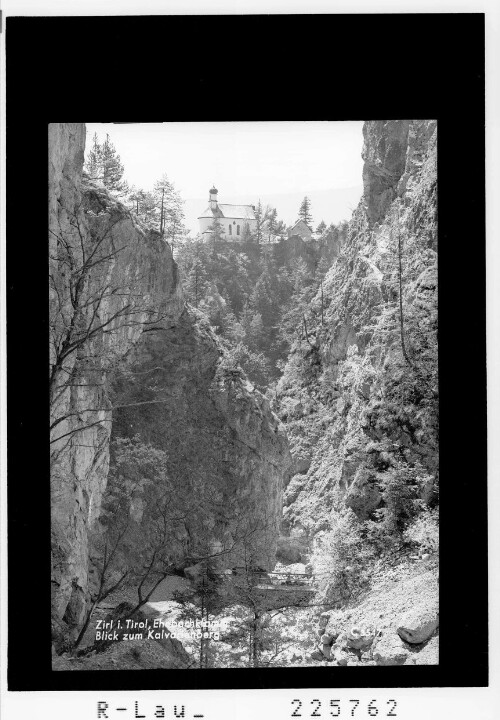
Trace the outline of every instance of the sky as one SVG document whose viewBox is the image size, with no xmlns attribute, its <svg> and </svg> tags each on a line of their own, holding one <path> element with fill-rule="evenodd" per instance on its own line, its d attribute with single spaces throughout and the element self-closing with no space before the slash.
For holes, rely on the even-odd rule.
<svg viewBox="0 0 500 720">
<path fill-rule="evenodd" d="M 295 221 L 300 202 L 306 194 L 310 199 L 314 224 L 322 219 L 329 223 L 349 218 L 362 193 L 362 122 L 299 121 L 274 122 L 166 123 L 113 124 L 87 123 L 87 150 L 96 131 L 101 142 L 109 134 L 125 168 L 125 180 L 148 191 L 165 172 L 185 201 L 186 224 L 195 234 L 198 228 L 197 217 L 207 206 L 209 188 L 216 184 L 219 202 L 257 204 L 258 200 L 276 207 L 279 218 L 290 224 Z"/>
</svg>

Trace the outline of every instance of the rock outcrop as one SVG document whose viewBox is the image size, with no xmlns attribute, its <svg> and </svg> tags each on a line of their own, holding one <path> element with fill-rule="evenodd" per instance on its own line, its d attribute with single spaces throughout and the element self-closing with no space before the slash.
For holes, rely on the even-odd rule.
<svg viewBox="0 0 500 720">
<path fill-rule="evenodd" d="M 240 369 L 227 364 L 216 337 L 203 315 L 187 308 L 175 324 L 145 333 L 128 357 L 127 362 L 116 375 L 113 387 L 117 405 L 123 406 L 114 415 L 113 434 L 122 437 L 140 436 L 141 440 L 168 452 L 173 482 L 178 484 L 178 492 L 193 492 L 193 517 L 185 521 L 192 552 L 196 546 L 198 514 L 194 511 L 195 503 L 205 497 L 203 522 L 220 548 L 234 548 L 221 558 L 221 567 L 236 567 L 251 563 L 266 570 L 271 569 L 275 562 L 282 505 L 282 487 L 291 463 L 286 437 L 266 398 L 253 388 Z M 209 487 L 210 497 L 204 494 Z"/>
<path fill-rule="evenodd" d="M 88 529 L 98 516 L 108 470 L 112 410 L 107 388 L 109 372 L 130 350 L 150 321 L 166 317 L 174 319 L 181 313 L 182 300 L 170 249 L 151 233 L 140 228 L 122 205 L 114 200 L 102 189 L 81 186 L 86 126 L 75 123 L 49 125 L 49 238 L 50 284 L 51 502 L 53 618 L 54 633 L 57 638 L 68 627 L 78 627 L 82 620 L 87 602 L 88 574 Z"/>
<path fill-rule="evenodd" d="M 391 465 L 387 457 L 399 453 L 400 461 L 418 469 L 422 479 L 421 498 L 430 503 L 435 496 L 438 475 L 437 388 L 437 258 L 436 125 L 434 121 L 365 122 L 364 131 L 364 195 L 347 228 L 340 253 L 323 280 L 323 300 L 318 292 L 308 314 L 309 340 L 297 342 L 278 387 L 278 413 L 286 422 L 296 469 L 284 495 L 284 532 L 292 532 L 299 525 L 309 538 L 330 527 L 330 512 L 341 502 L 352 509 L 360 520 L 368 519 L 382 505 L 381 478 Z M 399 298 L 401 290 L 405 313 L 401 324 Z"/>
<path fill-rule="evenodd" d="M 386 568 L 373 578 L 373 584 L 369 592 L 365 593 L 362 600 L 354 603 L 348 607 L 319 616 L 317 634 L 319 638 L 315 651 L 320 653 L 313 658 L 321 662 L 328 658 L 340 665 L 346 665 L 354 659 L 364 665 L 438 664 L 438 583 L 435 568 L 402 563 L 390 569 Z M 330 652 L 322 652 L 325 638 L 333 639 Z M 317 638 L 311 637 L 311 645 Z"/>
<path fill-rule="evenodd" d="M 51 442 L 51 469 L 53 632 L 56 648 L 64 647 L 64 637 L 74 637 L 82 622 L 89 599 L 88 533 L 99 514 L 110 462 L 109 450 L 111 433 L 136 434 L 166 450 L 180 471 L 189 472 L 220 495 L 219 499 L 251 525 L 262 530 L 256 560 L 269 567 L 276 549 L 283 483 L 291 463 L 286 439 L 265 398 L 252 387 L 240 370 L 224 366 L 224 353 L 203 317 L 186 308 L 170 247 L 156 233 L 140 225 L 125 207 L 101 186 L 82 179 L 85 128 L 83 124 L 51 124 L 49 131 Z M 234 520 L 213 529 L 214 538 L 236 536 L 240 528 Z M 157 401 L 134 409 L 120 407 L 142 396 L 152 397 Z"/>
</svg>

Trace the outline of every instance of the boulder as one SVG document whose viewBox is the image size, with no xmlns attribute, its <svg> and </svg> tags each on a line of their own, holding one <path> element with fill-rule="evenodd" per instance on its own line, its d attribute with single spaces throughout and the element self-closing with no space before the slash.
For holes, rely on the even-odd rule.
<svg viewBox="0 0 500 720">
<path fill-rule="evenodd" d="M 330 614 L 326 612 L 325 612 L 320 615 L 318 623 L 319 627 L 324 628 L 326 628 L 330 618 Z"/>
<path fill-rule="evenodd" d="M 421 605 L 411 609 L 402 617 L 397 630 L 400 637 L 406 642 L 413 644 L 419 644 L 424 642 L 430 638 L 437 628 L 439 624 L 439 618 L 437 608 L 437 602 L 430 605 Z"/>
<path fill-rule="evenodd" d="M 410 652 L 404 646 L 400 638 L 396 633 L 388 632 L 379 639 L 373 651 L 373 658 L 377 665 L 387 666 L 402 665 L 404 664 Z"/>
<path fill-rule="evenodd" d="M 323 661 L 325 658 L 323 654 L 318 650 L 311 652 L 310 657 L 311 659 L 317 661 Z"/>
<path fill-rule="evenodd" d="M 331 646 L 327 644 L 323 644 L 322 647 L 321 651 L 324 656 L 327 660 L 331 660 L 335 658 L 332 657 L 331 650 Z"/>
<path fill-rule="evenodd" d="M 365 650 L 371 646 L 375 637 L 375 631 L 370 628 L 363 632 L 358 627 L 353 627 L 350 632 L 347 638 L 347 647 L 358 650 Z"/>
<path fill-rule="evenodd" d="M 367 519 L 371 512 L 377 508 L 380 504 L 382 497 L 375 483 L 374 478 L 365 468 L 358 468 L 354 478 L 348 490 L 344 501 L 347 507 L 350 507 L 360 520 Z"/>
<path fill-rule="evenodd" d="M 342 650 L 338 648 L 334 650 L 334 658 L 335 660 L 339 666 L 347 666 L 348 662 L 353 658 Z"/>
<path fill-rule="evenodd" d="M 329 633 L 326 633 L 321 635 L 320 639 L 323 645 L 331 646 L 336 638 L 333 634 Z"/>
<path fill-rule="evenodd" d="M 293 457 L 294 462 L 293 469 L 294 474 L 302 475 L 307 473 L 311 464 L 311 455 L 304 455 L 300 454 Z"/>
</svg>

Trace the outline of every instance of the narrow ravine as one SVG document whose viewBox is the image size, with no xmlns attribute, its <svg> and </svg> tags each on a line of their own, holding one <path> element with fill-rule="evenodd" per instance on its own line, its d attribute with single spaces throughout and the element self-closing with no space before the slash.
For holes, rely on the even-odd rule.
<svg viewBox="0 0 500 720">
<path fill-rule="evenodd" d="M 173 249 L 139 214 L 139 199 L 131 205 L 83 172 L 84 128 L 78 124 L 51 125 L 51 275 L 53 627 L 53 669 L 267 667 L 271 666 L 433 664 L 438 663 L 438 501 L 436 123 L 429 121 L 376 121 L 364 125 L 364 195 L 349 222 L 321 227 L 307 238 L 270 232 L 278 227 L 275 215 L 260 208 L 264 232 L 260 241 L 196 238 Z"/>
</svg>

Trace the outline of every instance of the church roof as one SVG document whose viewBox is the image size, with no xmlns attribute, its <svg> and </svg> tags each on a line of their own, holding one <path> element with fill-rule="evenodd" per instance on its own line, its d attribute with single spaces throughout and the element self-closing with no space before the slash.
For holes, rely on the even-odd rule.
<svg viewBox="0 0 500 720">
<path fill-rule="evenodd" d="M 208 206 L 204 212 L 199 216 L 198 215 L 198 219 L 206 218 L 210 218 L 211 219 L 214 217 L 223 217 L 222 213 L 219 211 L 215 210 L 215 211 L 210 208 L 210 206 Z"/>
<path fill-rule="evenodd" d="M 241 205 L 223 204 L 219 203 L 217 206 L 217 210 L 212 210 L 209 206 L 197 219 L 205 218 L 222 217 L 229 219 L 235 219 L 250 220 L 255 219 L 254 209 L 252 205 Z"/>
<path fill-rule="evenodd" d="M 227 218 L 236 219 L 255 219 L 254 209 L 252 205 L 241 205 L 223 204 L 219 204 L 218 207 L 223 212 L 223 217 Z"/>
</svg>

